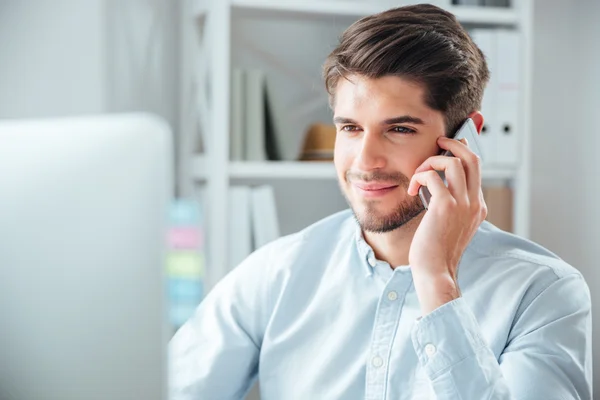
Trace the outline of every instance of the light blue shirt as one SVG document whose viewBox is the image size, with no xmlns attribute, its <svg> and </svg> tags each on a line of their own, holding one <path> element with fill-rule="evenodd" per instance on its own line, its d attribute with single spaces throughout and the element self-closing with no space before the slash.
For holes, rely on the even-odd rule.
<svg viewBox="0 0 600 400">
<path fill-rule="evenodd" d="M 389 264 L 375 259 L 373 251 L 365 241 L 352 214 L 347 210 L 325 219 L 296 234 L 282 238 L 256 251 L 217 285 L 203 301 L 192 318 L 176 334 L 170 344 L 171 400 L 243 399 L 253 382 L 259 377 L 262 400 L 444 399 L 471 400 L 494 399 L 592 399 L 591 306 L 589 290 L 580 273 L 553 254 L 536 244 L 504 232 L 484 221 L 461 259 L 458 276 L 462 297 L 446 304 L 422 318 L 409 265 L 390 268 Z"/>
</svg>

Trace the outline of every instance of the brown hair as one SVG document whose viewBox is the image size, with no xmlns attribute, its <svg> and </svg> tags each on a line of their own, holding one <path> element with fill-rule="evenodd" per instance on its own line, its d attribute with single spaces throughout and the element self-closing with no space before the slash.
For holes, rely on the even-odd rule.
<svg viewBox="0 0 600 400">
<path fill-rule="evenodd" d="M 424 4 L 396 8 L 377 14 L 365 17 L 354 23 L 342 34 L 338 47 L 330 54 L 325 62 L 323 72 L 326 87 L 332 108 L 335 101 L 335 92 L 338 80 L 354 74 L 372 78 L 378 78 L 389 75 L 398 76 L 424 85 L 426 94 L 424 101 L 431 108 L 442 112 L 445 116 L 446 134 L 454 132 L 471 112 L 480 109 L 484 88 L 489 79 L 489 71 L 483 54 L 457 20 L 454 15 L 436 6 Z"/>
</svg>

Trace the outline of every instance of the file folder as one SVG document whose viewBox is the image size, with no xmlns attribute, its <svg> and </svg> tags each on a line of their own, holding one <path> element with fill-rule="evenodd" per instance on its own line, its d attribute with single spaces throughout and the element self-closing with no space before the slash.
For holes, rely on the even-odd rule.
<svg viewBox="0 0 600 400">
<path fill-rule="evenodd" d="M 503 166 L 513 167 L 517 165 L 519 158 L 521 131 L 519 124 L 520 96 L 521 91 L 520 72 L 521 49 L 519 32 L 503 29 L 497 31 L 497 59 L 499 63 L 497 74 L 497 119 L 499 133 L 497 137 L 497 163 Z"/>
<path fill-rule="evenodd" d="M 484 126 L 481 132 L 480 137 L 482 160 L 484 165 L 493 165 L 497 163 L 497 159 L 495 139 L 498 133 L 497 128 L 498 124 L 496 111 L 497 107 L 496 89 L 497 73 L 496 40 L 496 34 L 494 29 L 474 29 L 470 34 L 476 45 L 480 48 L 484 55 L 490 72 L 490 79 L 485 89 L 481 109 L 484 119 Z"/>
</svg>

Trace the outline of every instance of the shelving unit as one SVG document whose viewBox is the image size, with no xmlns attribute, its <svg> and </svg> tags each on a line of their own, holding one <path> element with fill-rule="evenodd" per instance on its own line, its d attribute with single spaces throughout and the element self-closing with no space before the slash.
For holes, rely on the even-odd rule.
<svg viewBox="0 0 600 400">
<path fill-rule="evenodd" d="M 228 173 L 230 179 L 323 179 L 332 180 L 336 179 L 336 174 L 334 165 L 330 162 L 277 161 L 255 162 L 240 161 L 236 162 L 229 162 Z M 511 180 L 516 178 L 518 171 L 514 169 L 506 168 L 493 168 L 485 167 L 482 171 L 482 177 L 484 181 L 491 180 Z M 193 165 L 194 177 L 196 181 L 204 181 L 208 179 L 205 159 L 202 157 L 196 157 Z"/>
<path fill-rule="evenodd" d="M 180 171 L 179 181 L 184 194 L 191 194 L 195 185 L 205 185 L 206 220 L 208 288 L 212 286 L 228 272 L 227 254 L 228 232 L 227 198 L 229 186 L 235 182 L 247 180 L 304 182 L 329 180 L 337 187 L 335 171 L 331 162 L 229 162 L 230 102 L 230 79 L 232 67 L 232 28 L 245 19 L 263 18 L 271 20 L 288 19 L 306 21 L 312 24 L 334 24 L 346 26 L 358 18 L 407 3 L 402 1 L 348 0 L 188 0 L 184 13 L 184 18 L 194 19 L 197 29 L 193 37 L 182 38 L 189 43 L 196 41 L 195 53 L 186 57 L 194 63 L 197 92 L 197 105 L 204 138 L 205 153 L 201 156 L 194 153 L 196 138 L 183 137 L 179 149 Z M 514 190 L 514 228 L 516 233 L 525 237 L 529 236 L 530 112 L 530 87 L 532 40 L 532 14 L 533 0 L 514 1 L 514 7 L 504 9 L 467 6 L 452 6 L 439 0 L 431 2 L 450 10 L 466 27 L 505 27 L 520 31 L 523 47 L 521 100 L 523 105 L 519 118 L 522 154 L 518 165 L 512 168 L 484 168 L 484 180 L 500 180 L 509 181 Z M 331 37 L 331 48 L 337 43 L 337 37 Z"/>
</svg>

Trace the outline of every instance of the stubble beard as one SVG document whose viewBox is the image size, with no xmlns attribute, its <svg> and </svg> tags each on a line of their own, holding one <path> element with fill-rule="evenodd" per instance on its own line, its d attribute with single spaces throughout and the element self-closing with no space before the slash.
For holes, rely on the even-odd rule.
<svg viewBox="0 0 600 400">
<path fill-rule="evenodd" d="M 406 194 L 407 198 L 399 203 L 391 210 L 382 212 L 378 210 L 378 200 L 367 200 L 355 199 L 355 202 L 363 201 L 363 205 L 353 204 L 348 193 L 342 188 L 346 200 L 352 210 L 356 220 L 363 231 L 377 233 L 385 233 L 393 231 L 403 226 L 408 223 L 423 212 L 424 208 L 418 196 L 413 197 Z M 392 181 L 398 185 L 398 189 L 402 189 L 407 190 L 410 181 L 407 177 L 399 173 L 390 174 L 382 173 L 374 173 L 369 176 L 360 176 L 349 171 L 346 174 L 346 182 L 350 183 L 353 178 L 369 182 L 383 181 L 388 182 Z"/>
</svg>

